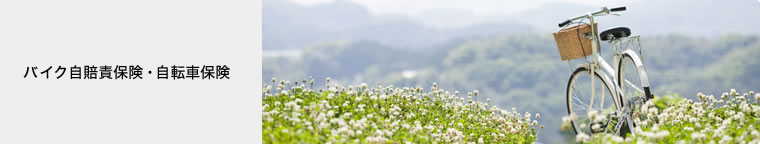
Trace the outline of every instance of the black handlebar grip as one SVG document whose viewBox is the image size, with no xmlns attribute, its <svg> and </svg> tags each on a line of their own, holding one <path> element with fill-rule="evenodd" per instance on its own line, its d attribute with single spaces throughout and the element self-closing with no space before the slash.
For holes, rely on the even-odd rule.
<svg viewBox="0 0 760 144">
<path fill-rule="evenodd" d="M 610 9 L 611 12 L 624 11 L 626 10 L 626 7 L 624 6 L 620 7 Z"/>
<path fill-rule="evenodd" d="M 567 20 L 558 24 L 560 26 L 558 27 L 563 27 L 568 24 L 572 22 L 569 20 Z"/>
</svg>

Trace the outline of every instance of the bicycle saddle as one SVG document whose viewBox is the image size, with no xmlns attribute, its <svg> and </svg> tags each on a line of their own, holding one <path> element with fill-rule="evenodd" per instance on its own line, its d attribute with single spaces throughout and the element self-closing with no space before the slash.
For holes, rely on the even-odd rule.
<svg viewBox="0 0 760 144">
<path fill-rule="evenodd" d="M 600 34 L 601 38 L 602 41 L 606 41 L 612 39 L 614 35 L 614 39 L 618 39 L 626 37 L 631 35 L 631 32 L 629 28 L 625 27 L 612 27 L 614 28 L 610 28 L 604 31 Z"/>
</svg>

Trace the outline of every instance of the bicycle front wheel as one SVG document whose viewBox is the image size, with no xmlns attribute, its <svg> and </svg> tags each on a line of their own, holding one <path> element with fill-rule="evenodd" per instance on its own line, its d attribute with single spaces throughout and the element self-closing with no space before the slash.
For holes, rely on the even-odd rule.
<svg viewBox="0 0 760 144">
<path fill-rule="evenodd" d="M 570 122 L 576 134 L 583 133 L 589 135 L 600 132 L 615 132 L 614 125 L 607 121 L 594 121 L 593 116 L 599 117 L 603 116 L 610 119 L 612 114 L 618 109 L 618 105 L 614 103 L 615 98 L 610 88 L 609 81 L 603 79 L 598 71 L 593 74 L 586 67 L 580 67 L 572 74 L 568 82 L 567 93 L 567 99 L 568 115 L 575 115 L 575 119 Z"/>
</svg>

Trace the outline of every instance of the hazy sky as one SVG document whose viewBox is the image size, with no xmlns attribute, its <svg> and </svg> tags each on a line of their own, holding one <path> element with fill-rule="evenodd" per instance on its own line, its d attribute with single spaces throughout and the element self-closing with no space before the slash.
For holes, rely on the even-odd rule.
<svg viewBox="0 0 760 144">
<path fill-rule="evenodd" d="M 760 24 L 760 20 L 747 18 L 756 17 L 760 11 L 760 0 L 288 0 L 303 5 L 315 5 L 328 4 L 337 1 L 349 1 L 363 6 L 373 14 L 380 17 L 386 16 L 391 17 L 404 16 L 423 25 L 428 27 L 445 29 L 450 28 L 464 28 L 478 24 L 505 24 L 514 23 L 530 25 L 537 30 L 544 31 L 554 31 L 558 22 L 569 17 L 580 15 L 586 12 L 597 10 L 602 6 L 614 7 L 621 6 L 627 6 L 630 10 L 622 13 L 623 17 L 607 17 L 598 20 L 606 20 L 600 26 L 607 27 L 622 25 L 635 28 L 646 28 L 645 32 L 638 29 L 638 34 L 666 34 L 677 33 L 690 35 L 711 36 L 729 33 L 747 33 L 756 34 L 760 33 L 755 27 Z"/>
<path fill-rule="evenodd" d="M 538 7 L 545 4 L 560 2 L 571 3 L 593 6 L 614 6 L 635 3 L 641 0 L 347 0 L 364 5 L 374 14 L 378 15 L 387 14 L 402 14 L 414 16 L 426 11 L 441 9 L 464 11 L 469 11 L 476 15 L 507 15 L 516 13 L 521 11 Z M 290 0 L 303 5 L 309 5 L 333 2 L 334 0 Z"/>
</svg>

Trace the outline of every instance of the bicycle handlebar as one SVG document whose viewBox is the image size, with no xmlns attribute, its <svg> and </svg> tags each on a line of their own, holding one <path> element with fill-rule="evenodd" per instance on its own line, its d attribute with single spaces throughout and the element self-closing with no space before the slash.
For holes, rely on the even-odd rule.
<svg viewBox="0 0 760 144">
<path fill-rule="evenodd" d="M 560 28 L 565 26 L 569 24 L 573 21 L 585 18 L 590 14 L 592 16 L 602 16 L 599 14 L 609 14 L 610 12 L 614 12 L 625 11 L 626 9 L 625 5 L 620 7 L 616 7 L 616 8 L 609 9 L 606 7 L 602 7 L 602 9 L 598 11 L 594 12 L 584 15 L 574 17 L 560 23 L 558 25 Z"/>
<path fill-rule="evenodd" d="M 563 27 L 568 24 L 571 23 L 571 20 L 567 20 L 558 24 L 560 26 L 558 27 Z"/>
<path fill-rule="evenodd" d="M 610 12 L 612 12 L 625 11 L 626 9 L 626 7 L 624 6 L 619 7 L 610 9 Z"/>
</svg>

